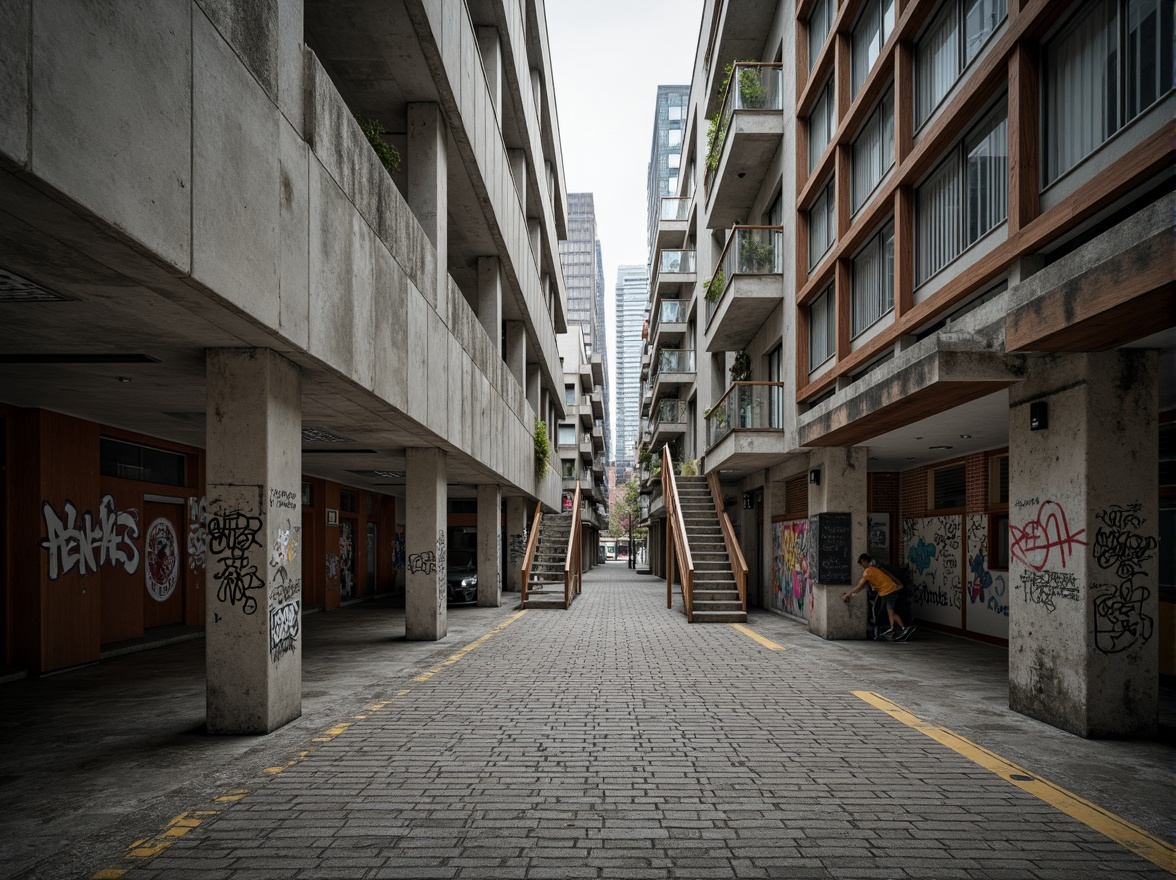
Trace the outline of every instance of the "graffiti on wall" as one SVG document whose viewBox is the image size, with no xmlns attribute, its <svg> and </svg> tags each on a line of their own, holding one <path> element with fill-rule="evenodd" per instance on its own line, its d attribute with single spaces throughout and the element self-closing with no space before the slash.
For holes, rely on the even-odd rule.
<svg viewBox="0 0 1176 880">
<path fill-rule="evenodd" d="M 982 609 L 1007 618 L 1008 614 L 1008 603 L 1006 573 L 989 570 L 990 555 L 988 538 L 987 515 L 968 515 L 967 522 L 968 572 L 967 579 L 967 593 L 969 601 L 969 614 Z"/>
<path fill-rule="evenodd" d="M 354 594 L 355 584 L 354 561 L 354 526 L 351 520 L 342 520 L 339 525 L 339 561 L 340 595 L 343 600 L 349 598 Z"/>
<path fill-rule="evenodd" d="M 1157 537 L 1142 532 L 1146 520 L 1140 515 L 1141 504 L 1134 503 L 1126 505 L 1113 505 L 1094 514 L 1100 524 L 1096 530 L 1093 548 L 1093 559 L 1112 582 L 1092 582 L 1091 589 L 1095 596 L 1093 622 L 1096 648 L 1104 654 L 1118 653 L 1149 640 L 1154 632 L 1154 620 L 1145 611 L 1145 604 L 1150 599 L 1151 591 L 1140 579 L 1147 577 L 1146 563 L 1152 559 L 1158 546 Z"/>
<path fill-rule="evenodd" d="M 430 574 L 436 572 L 436 558 L 433 551 L 424 551 L 426 552 L 411 554 L 408 558 L 408 571 L 411 573 L 421 573 Z"/>
<path fill-rule="evenodd" d="M 525 557 L 527 548 L 527 537 L 525 533 L 523 534 L 513 534 L 508 537 L 508 552 L 511 563 L 521 563 Z"/>
<path fill-rule="evenodd" d="M 912 578 L 911 598 L 919 618 L 962 629 L 963 585 L 962 558 L 962 516 L 934 516 L 933 517 L 905 519 L 903 523 L 903 547 L 904 557 Z"/>
<path fill-rule="evenodd" d="M 154 520 L 147 528 L 145 540 L 145 580 L 147 592 L 155 601 L 164 602 L 170 597 L 176 586 L 180 567 L 178 539 L 174 526 L 168 519 L 161 517 Z"/>
<path fill-rule="evenodd" d="M 810 616 L 813 599 L 810 586 L 807 545 L 807 519 L 798 521 L 773 523 L 773 575 L 774 593 L 772 599 L 773 607 L 780 611 L 806 619 Z"/>
<path fill-rule="evenodd" d="M 1077 602 L 1080 597 L 1076 576 L 1071 572 L 1037 571 L 1030 569 L 1021 572 L 1019 581 L 1014 585 L 1016 590 L 1022 593 L 1025 601 L 1038 606 L 1051 613 L 1055 611 L 1059 600 Z"/>
<path fill-rule="evenodd" d="M 1035 571 L 1054 570 L 1065 570 L 1071 557 L 1082 547 L 1086 546 L 1085 529 L 1073 529 L 1063 507 L 1059 502 L 1047 500 L 1039 504 L 1037 511 L 1023 524 L 1015 525 L 1010 518 L 1010 555 Z M 1038 500 L 1033 498 L 1030 502 L 1018 502 L 1016 508 L 1029 507 Z"/>
<path fill-rule="evenodd" d="M 300 630 L 301 607 L 299 599 L 271 608 L 269 614 L 269 644 L 271 661 L 276 663 L 285 655 L 294 651 Z"/>
<path fill-rule="evenodd" d="M 112 496 L 108 494 L 102 498 L 96 515 L 90 510 L 80 516 L 73 502 L 66 500 L 60 517 L 47 500 L 42 504 L 46 532 L 39 544 L 48 552 L 48 577 L 52 582 L 76 569 L 80 577 L 95 572 L 104 564 L 123 568 L 127 574 L 133 574 L 138 570 L 139 554 L 135 541 L 139 534 L 139 515 L 136 509 L 117 510 Z"/>
<path fill-rule="evenodd" d="M 187 539 L 188 565 L 194 571 L 204 570 L 206 566 L 207 532 L 207 501 L 205 496 L 196 497 L 191 495 L 188 500 L 188 526 Z"/>
<path fill-rule="evenodd" d="M 446 533 L 445 529 L 439 529 L 438 534 L 436 548 L 437 588 L 437 601 L 438 619 L 445 614 L 447 603 L 447 573 L 446 569 L 447 555 Z"/>
<path fill-rule="evenodd" d="M 393 533 L 393 571 L 399 571 L 405 567 L 406 557 L 405 533 L 402 531 Z"/>
<path fill-rule="evenodd" d="M 251 548 L 263 546 L 258 536 L 262 527 L 262 518 L 237 510 L 207 517 L 208 551 L 216 556 L 221 568 L 212 575 L 217 585 L 217 601 L 234 606 L 240 605 L 243 613 L 250 615 L 256 612 L 257 602 L 252 593 L 266 586 L 250 556 Z"/>
<path fill-rule="evenodd" d="M 890 513 L 880 513 L 876 512 L 867 514 L 867 531 L 869 552 L 876 557 L 884 557 L 888 561 L 890 550 Z"/>
</svg>

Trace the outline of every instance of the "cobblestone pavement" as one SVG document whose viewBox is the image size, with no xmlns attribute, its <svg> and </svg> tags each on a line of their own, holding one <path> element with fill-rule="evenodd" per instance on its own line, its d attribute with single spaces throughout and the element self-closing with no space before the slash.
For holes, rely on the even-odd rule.
<svg viewBox="0 0 1176 880">
<path fill-rule="evenodd" d="M 128 878 L 687 878 L 1004 878 L 1161 877 L 1168 872 L 853 695 L 869 683 L 831 658 L 798 625 L 779 620 L 795 638 L 773 651 L 729 625 L 688 625 L 683 615 L 665 608 L 664 584 L 610 565 L 587 575 L 583 594 L 568 611 L 504 612 L 481 640 L 420 673 L 386 679 L 382 696 L 317 737 L 301 755 L 229 790 L 205 809 L 196 804 L 162 837 L 139 844 L 146 858 L 118 861 L 104 877 L 129 868 Z"/>
</svg>

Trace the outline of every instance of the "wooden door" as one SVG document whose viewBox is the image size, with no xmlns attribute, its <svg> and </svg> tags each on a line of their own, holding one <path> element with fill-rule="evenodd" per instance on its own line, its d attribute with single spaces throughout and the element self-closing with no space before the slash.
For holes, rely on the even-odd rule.
<svg viewBox="0 0 1176 880">
<path fill-rule="evenodd" d="M 144 579 L 144 629 L 184 623 L 184 548 L 178 536 L 184 534 L 184 505 L 144 501 L 144 557 L 143 561 Z"/>
</svg>

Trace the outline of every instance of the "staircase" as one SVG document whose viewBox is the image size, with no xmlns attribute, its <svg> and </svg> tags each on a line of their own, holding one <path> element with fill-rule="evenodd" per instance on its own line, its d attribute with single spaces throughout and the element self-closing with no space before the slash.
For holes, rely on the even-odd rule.
<svg viewBox="0 0 1176 880">
<path fill-rule="evenodd" d="M 573 513 L 560 514 L 546 514 L 541 517 L 539 534 L 521 607 L 527 609 L 563 609 L 567 607 L 564 576 L 570 533 L 573 523 Z"/>
<path fill-rule="evenodd" d="M 705 476 L 675 476 L 681 514 L 694 567 L 693 588 L 693 622 L 719 622 L 723 623 L 746 622 L 747 616 L 742 604 L 711 490 Z"/>
</svg>

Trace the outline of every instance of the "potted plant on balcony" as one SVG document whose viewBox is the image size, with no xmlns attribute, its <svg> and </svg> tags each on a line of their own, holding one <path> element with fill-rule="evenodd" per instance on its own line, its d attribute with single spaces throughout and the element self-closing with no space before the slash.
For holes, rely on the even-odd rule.
<svg viewBox="0 0 1176 880">
<path fill-rule="evenodd" d="M 741 351 L 736 354 L 729 372 L 731 383 L 747 381 L 751 380 L 751 363 L 749 355 L 745 351 Z"/>
<path fill-rule="evenodd" d="M 544 420 L 536 418 L 534 429 L 534 450 L 536 475 L 540 479 L 544 479 L 549 474 L 551 457 L 551 449 Z"/>
<path fill-rule="evenodd" d="M 742 230 L 740 243 L 740 258 L 741 269 L 747 273 L 760 274 L 770 270 L 774 266 L 775 258 L 774 248 L 771 242 L 758 240 L 756 234 L 759 230 Z"/>
<path fill-rule="evenodd" d="M 725 274 L 722 268 L 718 268 L 712 278 L 704 283 L 705 295 L 705 299 L 709 302 L 714 302 L 718 300 L 722 293 L 725 285 Z"/>
<path fill-rule="evenodd" d="M 759 68 L 741 68 L 738 79 L 740 101 L 742 108 L 753 109 L 761 109 L 767 105 L 767 94 Z"/>
</svg>

